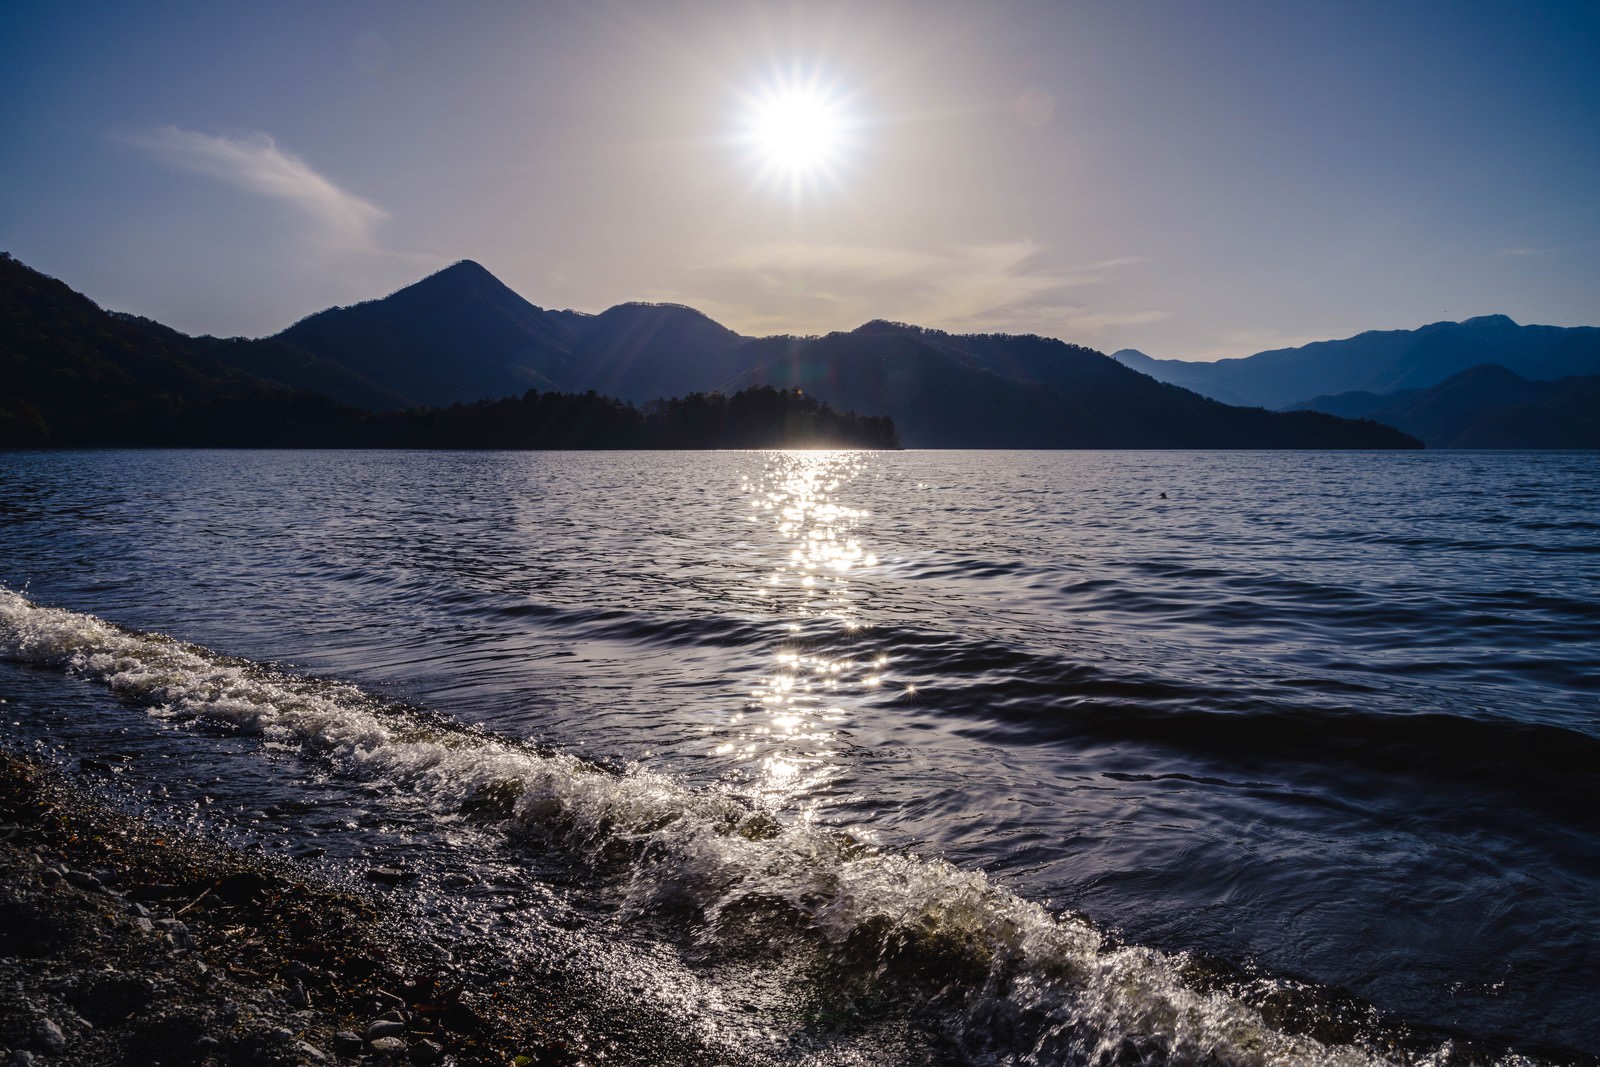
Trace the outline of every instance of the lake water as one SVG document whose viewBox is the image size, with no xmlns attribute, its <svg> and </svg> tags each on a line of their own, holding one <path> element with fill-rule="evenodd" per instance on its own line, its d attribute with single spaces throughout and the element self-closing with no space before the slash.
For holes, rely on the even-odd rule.
<svg viewBox="0 0 1600 1067">
<path fill-rule="evenodd" d="M 91 452 L 0 455 L 0 739 L 114 767 L 110 787 L 128 803 L 353 875 L 381 860 L 416 876 L 397 891 L 442 943 L 488 945 L 514 968 L 560 962 L 754 1060 L 784 1063 L 1591 1063 L 1600 1044 L 1600 453 L 517 453 Z"/>
</svg>

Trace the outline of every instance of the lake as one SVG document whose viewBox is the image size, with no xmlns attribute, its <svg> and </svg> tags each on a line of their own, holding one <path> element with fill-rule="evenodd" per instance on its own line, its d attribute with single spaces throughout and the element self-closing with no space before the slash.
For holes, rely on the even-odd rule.
<svg viewBox="0 0 1600 1067">
<path fill-rule="evenodd" d="M 73 764 L 85 757 L 116 766 L 110 787 L 129 805 L 353 877 L 377 857 L 416 876 L 400 890 L 439 940 L 491 943 L 510 960 L 561 959 L 734 1048 L 781 1063 L 1394 1062 L 1594 1062 L 1600 1029 L 1600 453 L 944 452 L 499 453 L 107 451 L 0 453 L 0 739 Z"/>
</svg>

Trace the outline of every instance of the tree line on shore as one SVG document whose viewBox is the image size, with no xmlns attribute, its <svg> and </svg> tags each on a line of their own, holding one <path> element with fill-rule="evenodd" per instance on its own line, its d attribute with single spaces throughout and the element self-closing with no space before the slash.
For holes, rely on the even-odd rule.
<svg viewBox="0 0 1600 1067">
<path fill-rule="evenodd" d="M 35 409 L 0 413 L 0 447 L 171 447 L 453 449 L 732 449 L 817 447 L 898 448 L 895 426 L 888 417 L 840 413 L 807 393 L 761 386 L 733 393 L 700 393 L 636 405 L 592 392 L 577 394 L 529 390 L 521 396 L 445 407 L 380 413 L 361 411 L 308 392 L 259 392 L 188 403 L 173 399 L 161 409 L 100 410 L 88 418 L 48 426 Z"/>
</svg>

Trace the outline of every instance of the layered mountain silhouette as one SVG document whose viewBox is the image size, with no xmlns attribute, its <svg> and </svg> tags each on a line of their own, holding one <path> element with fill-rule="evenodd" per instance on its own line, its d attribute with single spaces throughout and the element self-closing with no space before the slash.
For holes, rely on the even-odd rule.
<svg viewBox="0 0 1600 1067">
<path fill-rule="evenodd" d="M 279 334 L 276 339 L 379 379 L 409 406 L 435 406 L 517 394 L 529 388 L 595 391 L 634 402 L 708 389 L 737 372 L 717 357 L 744 339 L 695 310 L 672 304 L 626 303 L 596 315 L 539 308 L 512 291 L 479 264 L 466 259 L 382 299 L 320 311 Z"/>
<path fill-rule="evenodd" d="M 1354 392 L 1315 398 L 1299 407 L 1344 417 L 1373 419 L 1400 429 L 1423 440 L 1430 448 L 1501 448 L 1600 449 L 1600 376 L 1578 376 L 1549 381 L 1530 381 L 1497 364 L 1475 366 L 1428 389 L 1400 390 L 1385 394 Z"/>
<path fill-rule="evenodd" d="M 759 382 L 814 391 L 846 407 L 874 397 L 875 409 L 892 416 L 904 442 L 909 447 L 1007 448 L 1408 448 L 1407 438 L 1370 423 L 1338 420 L 1311 412 L 1279 413 L 1229 406 L 1139 374 L 1092 350 L 1037 336 L 958 335 L 879 320 L 850 332 L 805 339 L 771 339 L 747 344 L 743 355 L 756 365 L 735 380 L 735 385 Z"/>
<path fill-rule="evenodd" d="M 397 398 L 396 407 L 434 406 L 519 394 L 530 388 L 553 389 L 566 375 L 577 322 L 586 317 L 572 312 L 550 312 L 530 304 L 476 263 L 463 261 L 384 298 L 347 307 L 336 307 L 311 315 L 276 336 L 275 340 L 333 361 L 383 383 Z"/>
<path fill-rule="evenodd" d="M 899 443 L 889 419 L 836 412 L 817 398 L 765 387 L 729 395 L 694 395 L 637 407 L 599 394 L 521 391 L 514 397 L 443 407 L 426 407 L 337 363 L 280 340 L 194 338 L 147 319 L 104 311 L 88 298 L 0 253 L 0 446 L 566 448 L 894 447 Z"/>
<path fill-rule="evenodd" d="M 1226 402 L 1282 409 L 1319 397 L 1361 391 L 1379 395 L 1405 389 L 1427 389 L 1480 364 L 1499 365 L 1530 381 L 1600 374 L 1600 327 L 1520 326 L 1505 315 L 1489 315 L 1458 322 L 1437 322 L 1414 330 L 1369 331 L 1347 339 L 1321 342 L 1208 363 L 1154 358 L 1128 348 L 1112 356 L 1131 369 Z"/>
<path fill-rule="evenodd" d="M 1405 448 L 1419 442 L 1389 427 L 1310 411 L 1281 413 L 1235 408 L 1138 373 L 1093 350 L 1035 336 L 956 335 L 883 321 L 821 337 L 743 338 L 689 307 L 625 303 L 597 315 L 538 308 L 475 263 L 463 261 L 383 299 L 320 312 L 265 340 L 191 338 L 152 321 L 106 313 L 86 298 L 8 258 L 0 266 L 0 442 L 74 444 L 234 443 L 326 446 L 408 444 L 432 447 L 702 447 L 802 442 L 758 435 L 749 429 L 763 417 L 814 434 L 803 441 L 886 443 L 898 426 L 902 442 L 915 447 L 1142 448 Z M 527 423 L 542 419 L 567 420 L 577 436 L 539 435 Z M 893 420 L 836 422 L 829 405 L 878 413 Z M 749 397 L 691 399 L 690 394 L 747 392 Z M 690 398 L 677 404 L 632 404 L 667 396 Z M 615 433 L 585 436 L 582 427 L 604 424 Z M 695 422 L 726 431 L 690 432 Z"/>
<path fill-rule="evenodd" d="M 463 261 L 388 297 L 311 316 L 276 337 L 359 371 L 419 404 L 438 405 L 537 387 L 596 392 L 631 400 L 767 384 L 813 392 L 839 407 L 883 413 L 893 419 L 904 444 L 914 447 L 1170 447 L 1225 448 L 1408 447 L 1402 436 L 1309 416 L 1238 411 L 1136 374 L 1096 351 L 1035 336 L 954 335 L 881 321 L 822 337 L 743 338 L 689 307 L 630 303 L 593 315 L 542 309 L 520 298 L 475 262 Z"/>
</svg>

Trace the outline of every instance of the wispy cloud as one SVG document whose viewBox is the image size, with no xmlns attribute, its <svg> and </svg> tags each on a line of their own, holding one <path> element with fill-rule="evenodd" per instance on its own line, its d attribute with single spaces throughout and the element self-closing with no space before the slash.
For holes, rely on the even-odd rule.
<svg viewBox="0 0 1600 1067">
<path fill-rule="evenodd" d="M 891 318 L 944 329 L 1047 333 L 1087 340 L 1115 327 L 1149 322 L 1166 316 L 1158 311 L 1113 312 L 1088 306 L 1082 299 L 1068 301 L 1069 292 L 1102 283 L 1117 269 L 1148 260 L 1133 256 L 1067 269 L 1044 265 L 1044 250 L 1029 240 L 915 249 L 798 242 L 775 242 L 747 246 L 697 267 L 707 284 L 699 297 L 679 292 L 661 296 L 695 304 L 751 333 L 814 332 L 853 327 L 872 318 Z"/>
<path fill-rule="evenodd" d="M 118 139 L 147 151 L 168 166 L 209 176 L 258 195 L 285 203 L 302 213 L 316 228 L 317 236 L 334 244 L 354 248 L 369 248 L 373 226 L 389 217 L 381 208 L 344 190 L 296 156 L 281 149 L 271 136 L 261 132 L 238 138 L 209 135 L 169 126 L 149 132 L 118 135 Z"/>
</svg>

